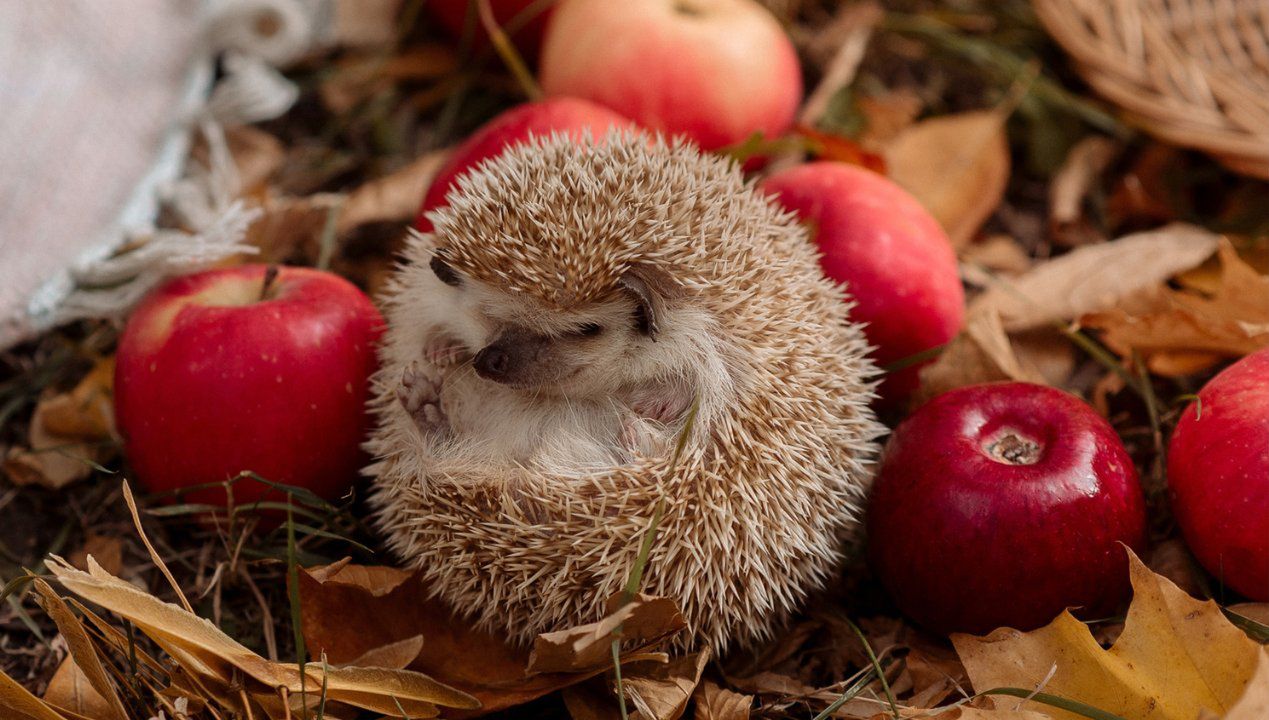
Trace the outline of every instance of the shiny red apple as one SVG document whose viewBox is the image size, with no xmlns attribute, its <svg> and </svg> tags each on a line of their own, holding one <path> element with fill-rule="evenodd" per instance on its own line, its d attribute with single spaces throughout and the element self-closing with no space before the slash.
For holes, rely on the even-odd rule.
<svg viewBox="0 0 1269 720">
<path fill-rule="evenodd" d="M 550 0 L 490 0 L 490 7 L 495 21 L 525 55 L 537 55 L 551 10 Z M 427 9 L 452 38 L 461 39 L 464 35 L 470 11 L 472 25 L 477 48 L 487 47 L 488 35 L 476 12 L 475 2 L 471 0 L 431 0 L 425 4 Z"/>
<path fill-rule="evenodd" d="M 1084 617 L 1111 615 L 1129 592 L 1125 545 L 1140 552 L 1146 543 L 1146 511 L 1135 467 L 1114 430 L 1088 404 L 1059 390 L 1026 383 L 993 383 L 954 390 L 932 399 L 899 425 L 888 442 L 867 512 L 869 555 L 877 575 L 900 609 L 918 624 L 938 633 L 963 632 L 982 634 L 1003 625 L 1026 631 L 1047 624 L 1065 608 L 1079 608 Z"/>
<path fill-rule="evenodd" d="M 643 126 L 673 135 L 684 134 L 706 151 L 737 143 L 759 133 L 772 138 L 789 130 L 802 95 L 801 72 L 796 52 L 778 21 L 755 0 L 642 0 L 634 3 L 615 0 L 559 0 L 544 38 L 538 77 L 546 94 L 583 97 L 614 109 Z"/>
<path fill-rule="evenodd" d="M 964 316 L 964 297 L 955 254 L 942 227 L 912 195 L 878 173 L 844 163 L 823 161 L 798 166 L 770 175 L 759 186 L 783 207 L 796 213 L 810 228 L 822 254 L 820 262 L 827 277 L 844 284 L 856 303 L 851 317 L 866 324 L 865 333 L 876 349 L 874 356 L 880 366 L 902 361 L 949 342 L 960 329 Z M 918 387 L 918 363 L 888 375 L 881 388 L 882 397 L 891 402 L 902 400 Z"/>
<path fill-rule="evenodd" d="M 1170 442 L 1168 456 L 1168 479 L 1174 515 L 1195 558 L 1221 583 L 1256 601 L 1269 601 L 1269 347 L 1252 354 L 1231 365 L 1206 384 L 1179 421 Z"/>
<path fill-rule="evenodd" d="M 495 157 L 510 147 L 528 140 L 532 137 L 545 137 L 555 133 L 565 134 L 577 139 L 588 133 L 593 138 L 601 138 L 612 128 L 635 128 L 634 122 L 610 110 L 582 99 L 560 97 L 520 105 L 503 112 L 480 128 L 454 151 L 431 183 L 424 198 L 415 225 L 420 231 L 429 232 L 432 226 L 425 213 L 445 204 L 445 197 L 460 176 L 484 160 Z"/>
<path fill-rule="evenodd" d="M 124 438 L 127 459 L 140 484 L 152 493 L 223 481 L 249 470 L 271 481 L 303 487 L 331 500 L 343 494 L 354 483 L 365 460 L 360 447 L 369 423 L 365 408 L 383 318 L 363 292 L 339 276 L 313 269 L 282 267 L 273 274 L 262 264 L 207 271 L 174 279 L 149 294 L 130 316 L 116 352 L 115 400 L 117 424 Z M 234 485 L 234 504 L 241 505 L 263 497 L 283 502 L 284 496 L 258 483 L 243 481 Z M 226 498 L 222 489 L 205 489 L 185 495 L 186 502 L 222 504 Z"/>
</svg>

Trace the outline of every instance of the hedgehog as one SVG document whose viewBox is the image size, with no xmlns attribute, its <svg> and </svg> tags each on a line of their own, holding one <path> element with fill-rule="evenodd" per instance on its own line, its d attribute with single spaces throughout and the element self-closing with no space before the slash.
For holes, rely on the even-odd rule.
<svg viewBox="0 0 1269 720">
<path fill-rule="evenodd" d="M 643 578 L 642 592 L 675 599 L 688 626 L 676 644 L 719 652 L 769 639 L 808 595 L 832 578 L 857 527 L 881 428 L 870 408 L 877 373 L 845 290 L 824 277 L 805 228 L 754 189 L 733 161 L 701 153 L 688 143 L 625 131 L 592 140 L 553 136 L 532 139 L 482 164 L 457 183 L 444 207 L 431 212 L 432 233 L 413 233 L 384 297 L 387 323 L 372 405 L 378 423 L 368 443 L 375 520 L 392 552 L 419 569 L 431 592 L 480 627 L 525 645 L 541 633 L 601 619 L 608 598 L 623 590 L 658 506 L 662 512 Z"/>
</svg>

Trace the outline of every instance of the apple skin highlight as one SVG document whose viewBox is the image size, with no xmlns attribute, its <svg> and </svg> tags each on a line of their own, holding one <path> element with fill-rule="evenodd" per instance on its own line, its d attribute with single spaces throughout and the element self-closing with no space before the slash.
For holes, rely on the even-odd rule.
<svg viewBox="0 0 1269 720">
<path fill-rule="evenodd" d="M 1168 477 L 1173 513 L 1194 556 L 1217 581 L 1256 601 L 1269 601 L 1269 349 L 1262 349 L 1231 365 L 1206 384 L 1179 421 L 1170 442 L 1168 456 Z"/>
<path fill-rule="evenodd" d="M 147 492 L 161 492 L 222 481 L 249 470 L 271 481 L 304 487 L 329 500 L 341 496 L 354 482 L 365 459 L 360 447 L 369 426 L 365 408 L 383 318 L 363 292 L 337 275 L 306 268 L 281 267 L 264 300 L 259 300 L 267 268 L 262 265 L 245 265 L 176 278 L 150 293 L 132 314 L 118 345 L 115 386 L 116 416 L 133 472 Z M 285 501 L 283 494 L 255 482 L 239 481 L 233 489 L 235 505 L 262 499 Z M 185 502 L 225 504 L 225 492 L 217 487 L 185 494 Z"/>
<path fill-rule="evenodd" d="M 1146 510 L 1136 469 L 1113 428 L 1080 399 L 1054 389 L 1026 383 L 993 383 L 952 390 L 925 404 L 895 430 L 885 450 L 868 511 L 869 554 L 874 570 L 901 610 L 920 625 L 937 633 L 986 633 L 1000 626 L 1028 631 L 1046 624 L 1067 607 L 1090 619 L 1113 614 L 1130 591 L 1125 546 L 1141 553 L 1147 543 Z"/>
</svg>

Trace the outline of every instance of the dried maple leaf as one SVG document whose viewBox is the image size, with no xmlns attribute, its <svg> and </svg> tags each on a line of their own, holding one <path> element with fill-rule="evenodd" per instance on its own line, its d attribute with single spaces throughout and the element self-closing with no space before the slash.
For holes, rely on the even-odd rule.
<svg viewBox="0 0 1269 720">
<path fill-rule="evenodd" d="M 1122 634 L 1108 651 L 1101 647 L 1086 626 L 1066 611 L 1046 627 L 1027 633 L 1002 628 L 985 637 L 954 634 L 952 640 L 975 689 L 980 692 L 998 687 L 1043 688 L 1044 692 L 1076 700 L 1130 720 L 1193 720 L 1204 710 L 1220 713 L 1233 709 L 1251 689 L 1260 692 L 1252 681 L 1264 672 L 1265 651 L 1226 619 L 1215 602 L 1195 600 L 1162 576 L 1152 573 L 1134 554 L 1129 557 L 1134 594 Z M 1073 720 L 1080 716 L 1049 706 L 1027 702 L 1024 707 L 1045 713 L 1058 720 Z"/>
<path fill-rule="evenodd" d="M 1004 128 L 1006 114 L 1002 109 L 941 116 L 919 122 L 899 133 L 887 146 L 883 155 L 891 177 L 915 196 L 942 225 L 956 248 L 967 244 L 1000 203 L 1010 175 L 1010 155 Z"/>
<path fill-rule="evenodd" d="M 1027 330 L 1077 318 L 1087 314 L 1116 308 L 1146 292 L 1152 292 L 1171 276 L 1199 265 L 1218 248 L 1219 236 L 1194 226 L 1174 224 L 1151 231 L 1133 234 L 1110 242 L 1084 246 L 1037 266 L 1017 278 L 1000 280 L 969 305 L 970 316 L 989 310 L 998 312 L 1007 331 Z"/>
<path fill-rule="evenodd" d="M 1269 276 L 1263 276 L 1242 260 L 1228 242 L 1221 242 L 1219 253 L 1222 270 L 1219 284 L 1210 297 L 1183 291 L 1165 291 L 1156 310 L 1142 314 L 1132 314 L 1119 310 L 1090 314 L 1080 319 L 1083 325 L 1100 330 L 1103 343 L 1122 356 L 1129 357 L 1135 352 L 1144 356 L 1151 371 L 1163 376 L 1179 376 L 1205 369 L 1223 358 L 1240 357 L 1269 345 Z"/>
</svg>

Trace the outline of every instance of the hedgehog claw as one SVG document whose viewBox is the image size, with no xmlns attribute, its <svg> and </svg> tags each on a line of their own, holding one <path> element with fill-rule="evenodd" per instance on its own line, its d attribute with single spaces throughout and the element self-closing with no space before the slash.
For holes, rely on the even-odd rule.
<svg viewBox="0 0 1269 720">
<path fill-rule="evenodd" d="M 396 395 L 403 408 L 414 420 L 419 429 L 425 433 L 437 433 L 447 428 L 448 421 L 441 407 L 440 396 L 442 381 L 439 373 L 433 368 L 416 361 L 407 367 L 402 376 L 401 383 L 396 390 Z"/>
<path fill-rule="evenodd" d="M 449 368 L 457 364 L 471 353 L 463 343 L 447 333 L 441 332 L 434 332 L 428 336 L 423 345 L 423 357 L 438 368 Z"/>
</svg>

